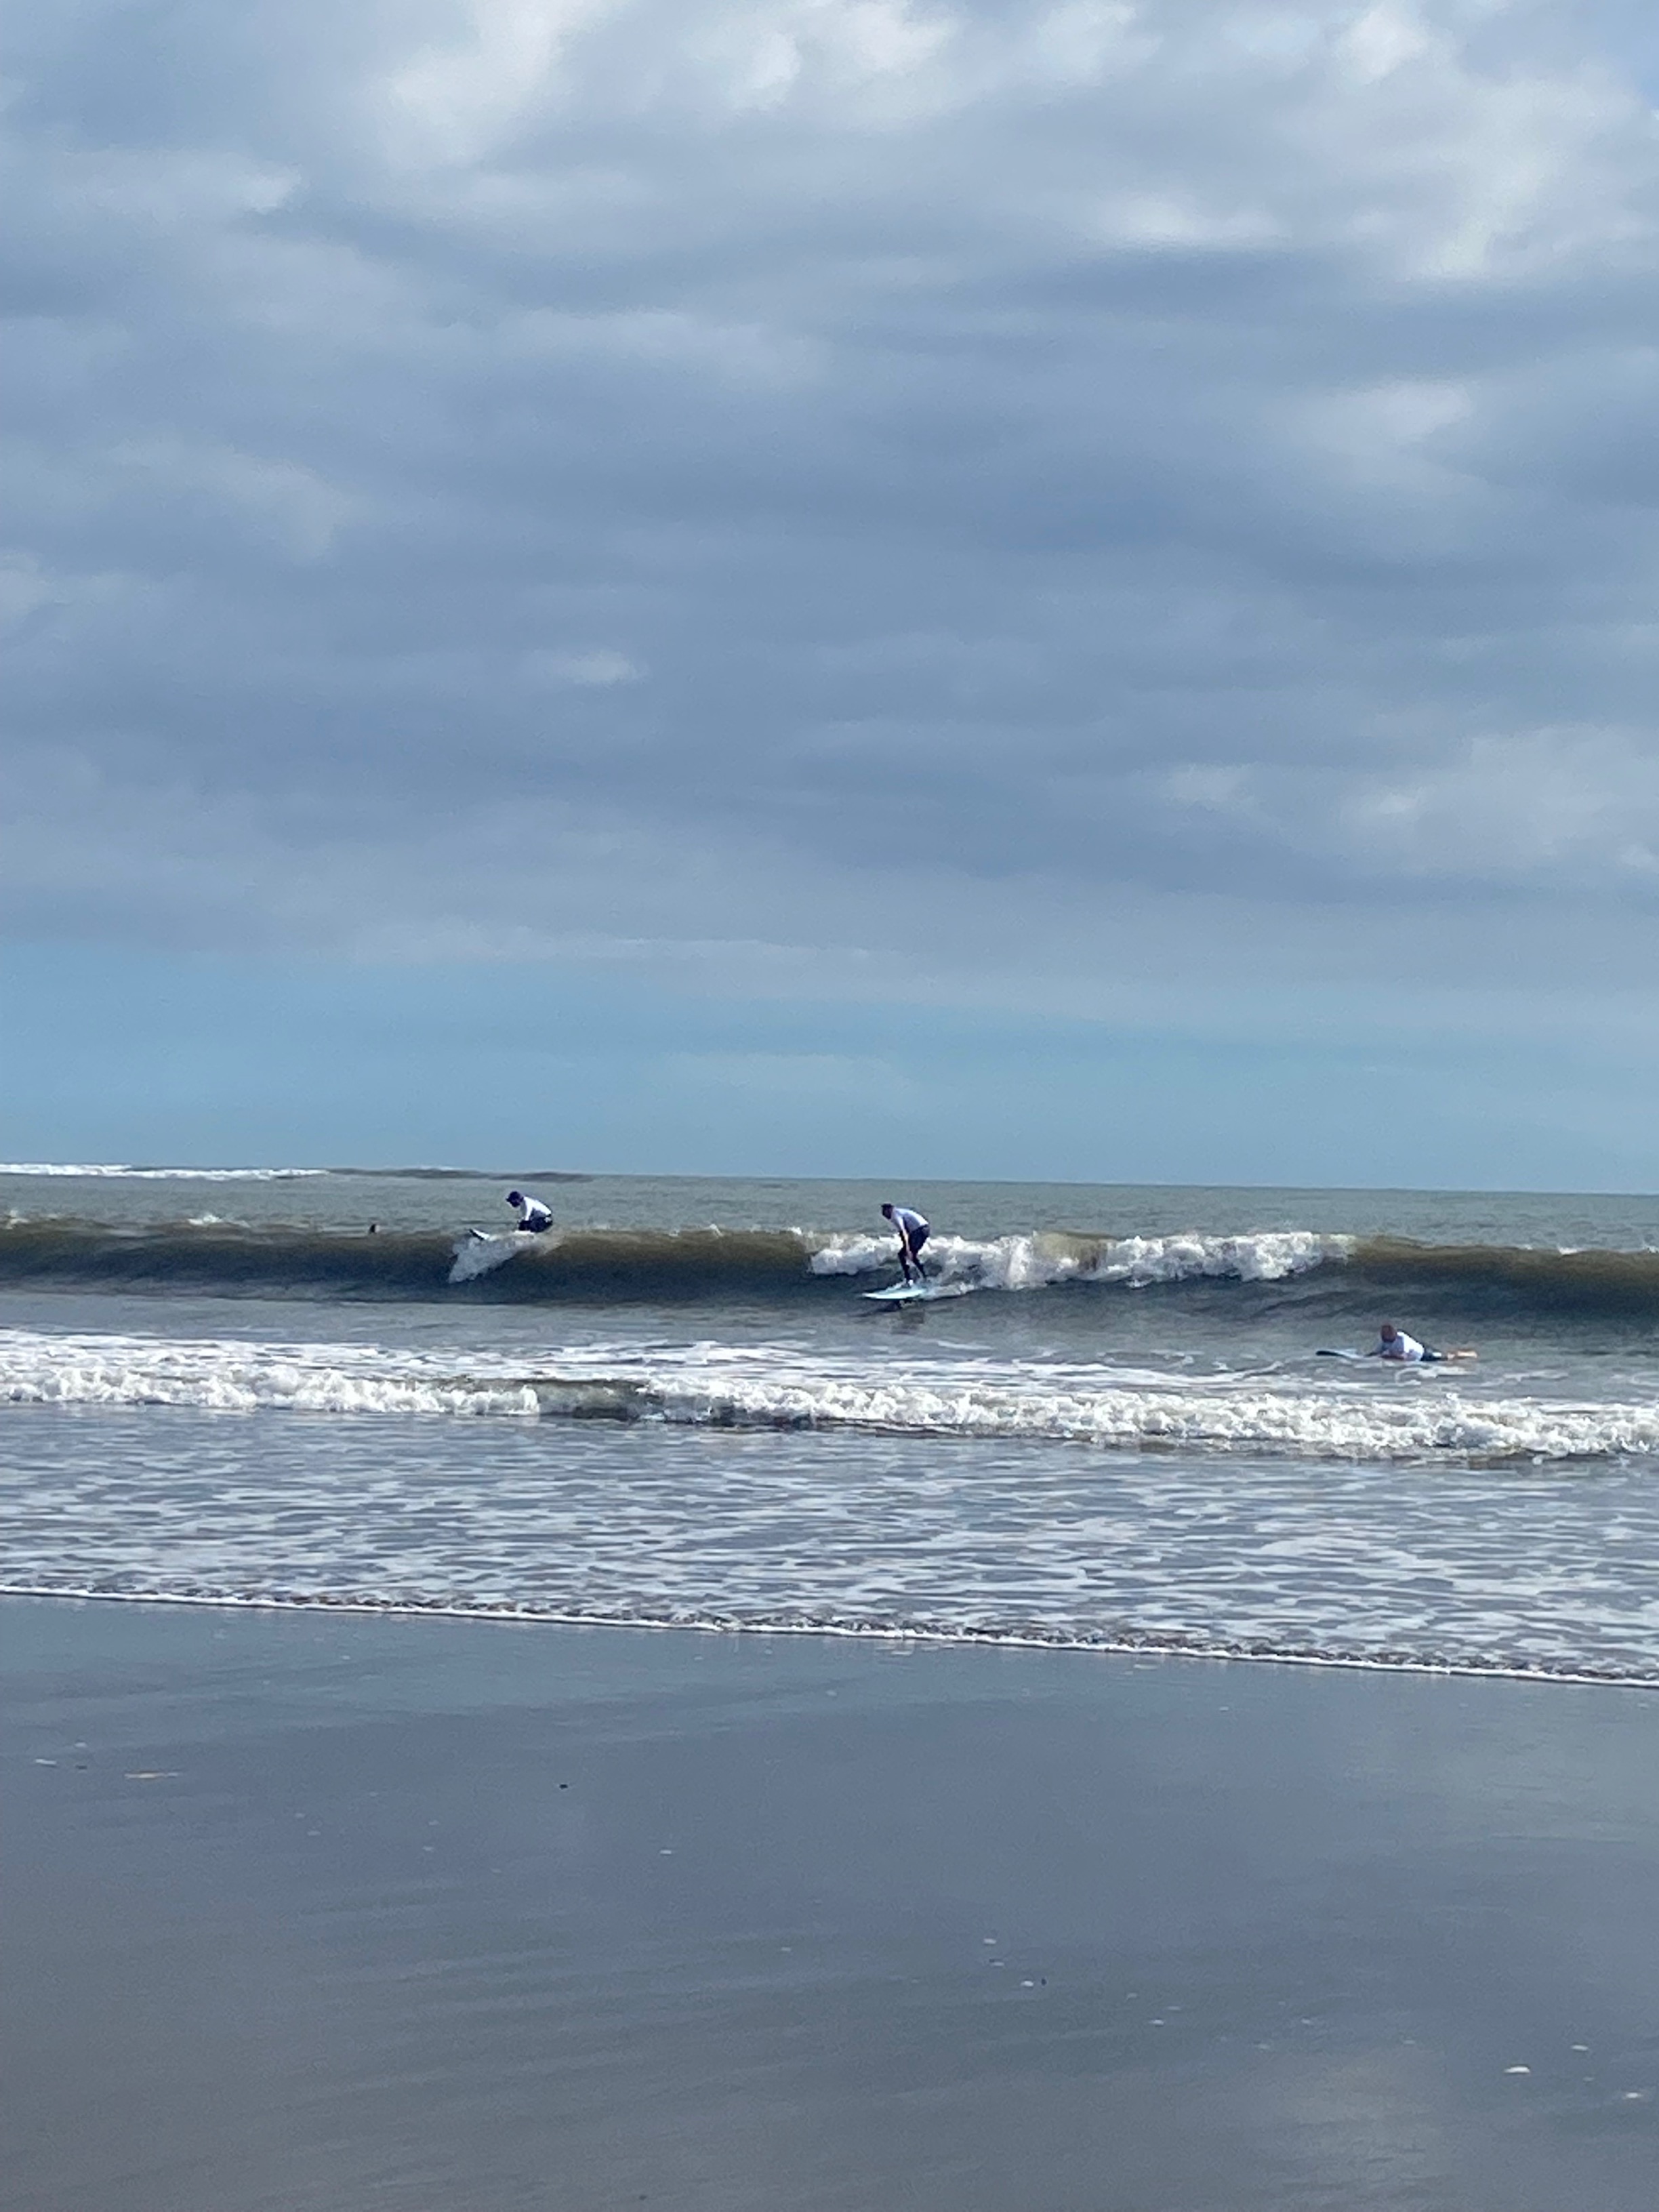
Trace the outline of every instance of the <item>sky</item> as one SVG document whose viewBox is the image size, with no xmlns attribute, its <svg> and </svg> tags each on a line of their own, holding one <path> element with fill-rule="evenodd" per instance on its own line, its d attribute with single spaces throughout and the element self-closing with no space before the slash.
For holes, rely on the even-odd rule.
<svg viewBox="0 0 1659 2212">
<path fill-rule="evenodd" d="M 1288 6 L 1241 0 L 62 0 L 9 8 L 5 40 L 4 785 L 0 787 L 0 1153 L 231 1164 L 522 1161 L 612 1170 L 1643 1189 L 1659 1184 L 1659 27 L 1621 0 Z"/>
</svg>

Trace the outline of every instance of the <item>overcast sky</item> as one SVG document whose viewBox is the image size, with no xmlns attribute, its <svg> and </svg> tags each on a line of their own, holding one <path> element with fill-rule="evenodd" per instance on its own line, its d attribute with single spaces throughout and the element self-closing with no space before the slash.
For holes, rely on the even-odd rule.
<svg viewBox="0 0 1659 2212">
<path fill-rule="evenodd" d="M 13 0 L 7 32 L 6 767 L 1 860 L 15 1081 L 0 1143 L 12 1156 L 551 1159 L 603 1168 L 1650 1188 L 1659 1178 L 1659 31 L 1648 9 L 1552 0 L 1390 4 L 898 4 L 898 0 Z"/>
</svg>

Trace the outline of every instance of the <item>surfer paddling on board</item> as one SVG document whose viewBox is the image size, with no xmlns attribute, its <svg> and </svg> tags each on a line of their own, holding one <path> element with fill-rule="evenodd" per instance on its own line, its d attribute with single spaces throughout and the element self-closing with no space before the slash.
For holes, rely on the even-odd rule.
<svg viewBox="0 0 1659 2212">
<path fill-rule="evenodd" d="M 519 1212 L 520 1218 L 516 1226 L 521 1232 L 539 1233 L 547 1230 L 552 1225 L 553 1218 L 550 1209 L 540 1200 L 514 1189 L 507 1194 L 507 1203 Z"/>
<path fill-rule="evenodd" d="M 1471 1358 L 1475 1355 L 1467 1348 L 1442 1352 L 1429 1347 L 1401 1329 L 1392 1322 L 1385 1322 L 1380 1326 L 1379 1340 L 1368 1355 L 1401 1364 L 1432 1364 Z"/>
<path fill-rule="evenodd" d="M 924 1217 L 912 1209 L 889 1202 L 882 1204 L 881 1212 L 898 1232 L 900 1238 L 898 1257 L 906 1284 L 925 1280 L 927 1276 L 919 1255 L 930 1233 L 929 1224 Z"/>
</svg>

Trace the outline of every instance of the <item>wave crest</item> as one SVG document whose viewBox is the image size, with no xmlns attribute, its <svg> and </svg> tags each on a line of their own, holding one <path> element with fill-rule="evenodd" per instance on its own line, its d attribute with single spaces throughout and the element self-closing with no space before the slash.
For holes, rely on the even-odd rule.
<svg viewBox="0 0 1659 2212">
<path fill-rule="evenodd" d="M 1354 1239 L 1306 1230 L 1224 1236 L 1188 1235 L 1110 1238 L 1056 1231 L 1036 1232 L 978 1241 L 947 1235 L 931 1237 L 925 1250 L 930 1267 L 945 1281 L 993 1290 L 1022 1291 L 1079 1283 L 1133 1287 L 1199 1279 L 1277 1281 L 1349 1255 Z M 857 1275 L 892 1267 L 896 1239 L 889 1233 L 828 1237 L 811 1255 L 811 1272 L 820 1275 Z"/>
</svg>

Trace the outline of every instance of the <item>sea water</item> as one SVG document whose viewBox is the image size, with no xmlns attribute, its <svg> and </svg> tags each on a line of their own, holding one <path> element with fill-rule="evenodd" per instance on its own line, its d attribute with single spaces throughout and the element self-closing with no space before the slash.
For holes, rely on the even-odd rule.
<svg viewBox="0 0 1659 2212">
<path fill-rule="evenodd" d="M 297 1606 L 358 1606 L 655 1624 L 1056 1644 L 1659 1681 L 1659 1199 L 1540 1195 L 627 1178 L 19 1165 L 0 1173 L 0 1584 L 8 1590 Z M 962 1297 L 891 1311 L 860 1297 L 896 1273 L 884 1198 L 919 1205 L 935 1224 L 928 1262 Z M 1386 1318 L 1435 1343 L 1478 1346 L 1478 1364 L 1403 1370 L 1319 1358 L 1321 1348 L 1365 1347 Z M 557 1225 L 537 1239 L 513 1235 L 503 1197 L 509 1181 L 547 1199 Z"/>
</svg>

